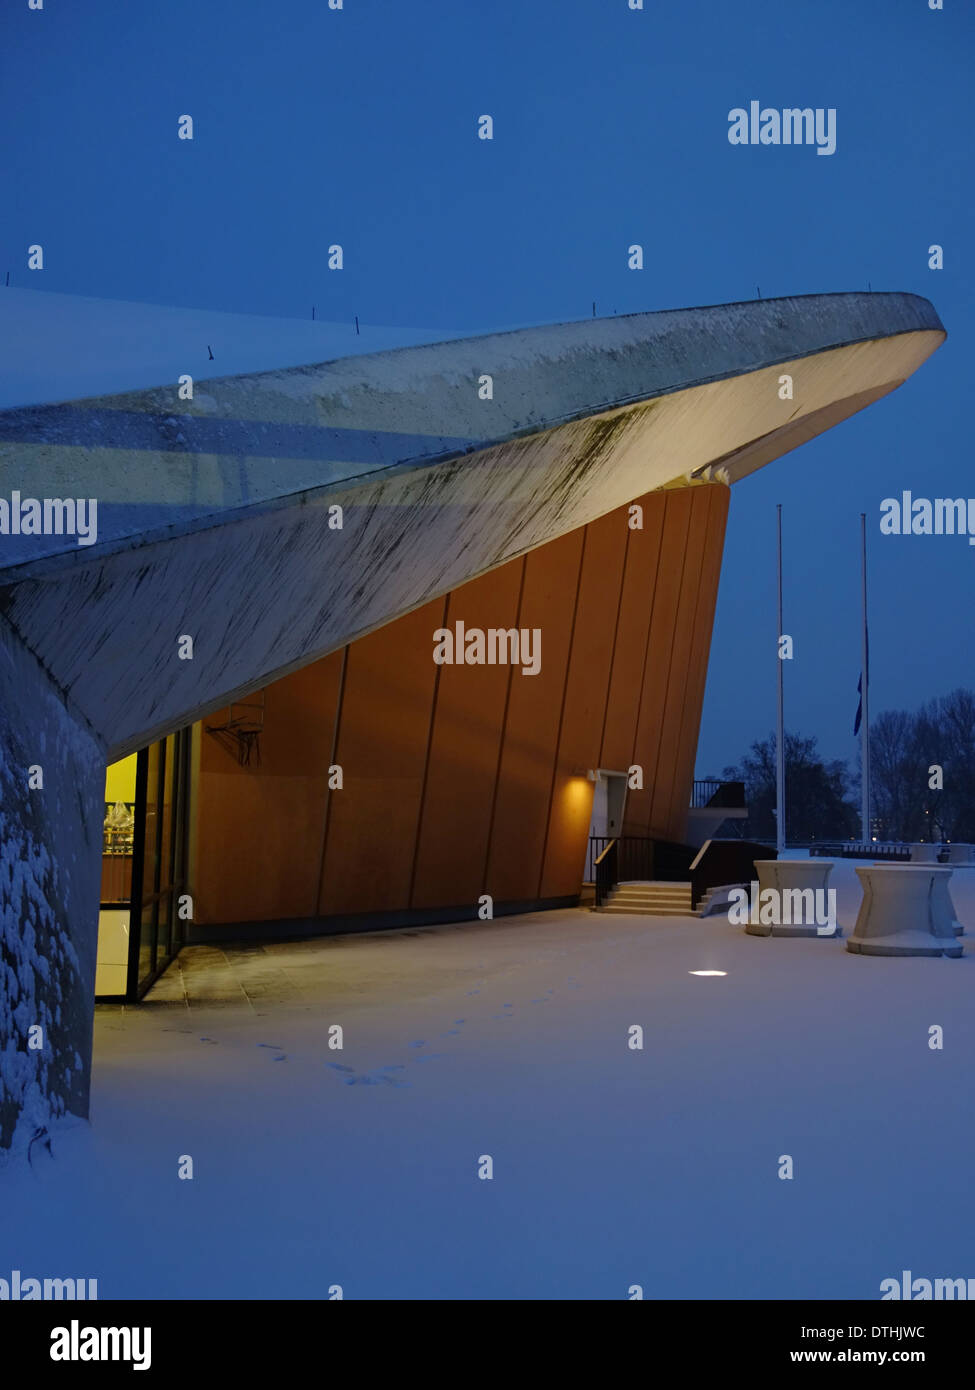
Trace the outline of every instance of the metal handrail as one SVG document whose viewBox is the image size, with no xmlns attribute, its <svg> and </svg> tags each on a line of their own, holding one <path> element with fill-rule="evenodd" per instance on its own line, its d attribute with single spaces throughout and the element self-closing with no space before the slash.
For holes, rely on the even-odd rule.
<svg viewBox="0 0 975 1390">
<path fill-rule="evenodd" d="M 691 803 L 691 809 L 701 809 L 708 808 L 734 810 L 747 808 L 744 782 L 733 780 L 705 779 L 696 779 L 693 783 Z"/>
</svg>

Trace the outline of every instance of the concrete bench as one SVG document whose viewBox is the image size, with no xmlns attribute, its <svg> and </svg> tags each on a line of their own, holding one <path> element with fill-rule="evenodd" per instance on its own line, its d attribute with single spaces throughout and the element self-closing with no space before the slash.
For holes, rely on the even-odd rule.
<svg viewBox="0 0 975 1390">
<path fill-rule="evenodd" d="M 855 953 L 883 956 L 962 956 L 963 946 L 955 937 L 962 927 L 956 923 L 948 886 L 952 870 L 941 865 L 911 864 L 880 864 L 855 868 L 863 889 L 863 897 L 854 930 L 846 943 L 847 950 Z"/>
<path fill-rule="evenodd" d="M 828 907 L 835 902 L 835 892 L 831 897 L 828 882 L 834 865 L 833 861 L 824 859 L 794 860 L 754 860 L 754 865 L 758 876 L 750 918 L 760 919 L 762 899 L 767 890 L 775 890 L 778 909 L 776 922 L 749 921 L 745 928 L 748 934 L 781 937 L 802 937 L 831 936 L 837 934 L 834 911 L 830 915 Z"/>
</svg>

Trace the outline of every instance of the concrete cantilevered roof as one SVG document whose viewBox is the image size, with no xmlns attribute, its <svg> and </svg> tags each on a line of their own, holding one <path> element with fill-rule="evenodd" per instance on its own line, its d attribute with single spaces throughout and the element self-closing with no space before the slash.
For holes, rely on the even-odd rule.
<svg viewBox="0 0 975 1390">
<path fill-rule="evenodd" d="M 194 383 L 193 401 L 180 401 L 176 385 L 0 412 L 0 496 L 98 498 L 98 542 L 81 548 L 71 536 L 0 536 L 0 614 L 43 667 L 73 713 L 115 758 L 489 570 L 656 488 L 712 475 L 734 482 L 899 386 L 944 341 L 944 328 L 929 301 L 908 294 L 852 293 L 802 297 L 593 320 L 462 339 Z M 194 636 L 194 660 L 175 661 L 176 638 Z M 793 376 L 793 400 L 780 399 L 779 377 Z M 329 506 L 343 506 L 343 529 L 329 527 Z"/>
</svg>

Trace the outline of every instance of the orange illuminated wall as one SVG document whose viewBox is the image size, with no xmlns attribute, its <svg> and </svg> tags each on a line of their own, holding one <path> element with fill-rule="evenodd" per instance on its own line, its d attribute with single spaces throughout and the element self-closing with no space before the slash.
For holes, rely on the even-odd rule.
<svg viewBox="0 0 975 1390">
<path fill-rule="evenodd" d="M 587 769 L 643 767 L 644 788 L 628 792 L 624 832 L 681 841 L 685 831 L 729 496 L 726 486 L 708 484 L 649 493 L 638 500 L 643 526 L 634 530 L 626 506 L 481 577 L 266 688 L 260 766 L 241 767 L 221 744 L 203 732 L 197 793 L 196 923 L 205 924 L 472 910 L 485 892 L 500 906 L 574 899 L 580 890 L 593 799 Z M 468 628 L 540 629 L 542 658 L 539 675 L 523 675 L 516 665 L 435 665 L 432 632 L 460 621 Z M 341 767 L 342 789 L 329 791 L 329 767 Z"/>
</svg>

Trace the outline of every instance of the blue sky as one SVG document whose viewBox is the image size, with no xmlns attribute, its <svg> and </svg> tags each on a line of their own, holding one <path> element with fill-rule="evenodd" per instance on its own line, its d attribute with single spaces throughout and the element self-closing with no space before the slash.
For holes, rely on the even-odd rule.
<svg viewBox="0 0 975 1390">
<path fill-rule="evenodd" d="M 852 756 L 859 655 L 859 512 L 870 519 L 872 708 L 907 707 L 975 680 L 969 628 L 975 555 L 962 538 L 880 537 L 879 502 L 888 495 L 975 496 L 970 464 L 973 59 L 975 15 L 959 0 L 934 13 L 926 0 L 794 0 L 788 5 L 650 0 L 637 12 L 624 0 L 349 0 L 337 12 L 323 0 L 45 1 L 43 12 L 6 0 L 0 24 L 0 113 L 5 135 L 0 267 L 18 287 L 248 313 L 332 319 L 470 332 L 590 316 L 677 307 L 837 289 L 909 290 L 931 297 L 949 332 L 948 343 L 895 395 L 734 488 L 697 771 L 717 772 L 775 723 L 774 504 L 784 504 L 786 621 L 797 655 L 786 671 L 787 722 L 835 756 Z M 808 147 L 732 147 L 727 112 L 755 98 L 765 106 L 836 107 L 837 153 L 824 158 Z M 43 276 L 26 271 L 25 247 L 39 241 L 46 249 Z M 627 270 L 626 247 L 643 243 L 647 268 Z M 344 273 L 327 271 L 327 246 L 345 247 Z M 176 140 L 177 117 L 194 116 L 194 141 Z M 480 113 L 494 116 L 494 141 L 475 138 Z M 928 246 L 944 245 L 945 270 L 928 270 Z"/>
</svg>

